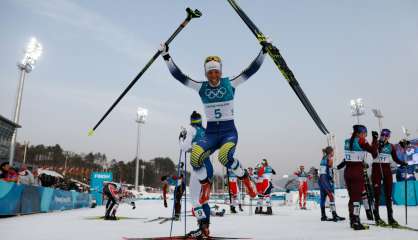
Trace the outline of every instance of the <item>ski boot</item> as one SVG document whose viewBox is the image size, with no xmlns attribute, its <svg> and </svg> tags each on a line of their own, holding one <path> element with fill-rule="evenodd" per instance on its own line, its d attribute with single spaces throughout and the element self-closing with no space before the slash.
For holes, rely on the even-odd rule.
<svg viewBox="0 0 418 240">
<path fill-rule="evenodd" d="M 272 207 L 267 207 L 267 211 L 266 214 L 268 215 L 272 215 L 273 214 L 272 209 Z"/>
<path fill-rule="evenodd" d="M 222 209 L 222 211 L 218 212 L 215 213 L 215 216 L 223 217 L 226 211 L 225 209 Z"/>
<path fill-rule="evenodd" d="M 262 214 L 263 210 L 262 211 L 262 207 L 256 207 L 255 212 L 255 214 Z"/>
<path fill-rule="evenodd" d="M 241 204 L 237 205 L 239 206 L 239 211 L 243 212 L 244 211 Z"/>
<path fill-rule="evenodd" d="M 133 210 L 136 209 L 136 205 L 135 202 L 132 201 L 130 204 L 131 205 Z"/>
<path fill-rule="evenodd" d="M 235 208 L 235 206 L 230 206 L 231 213 L 236 214 L 234 213 L 238 213 L 237 212 Z"/>
<path fill-rule="evenodd" d="M 387 226 L 387 225 L 380 217 L 378 209 L 375 209 L 373 212 L 376 225 L 379 226 Z"/>
<path fill-rule="evenodd" d="M 186 236 L 189 238 L 200 240 L 207 239 L 211 238 L 209 236 L 209 223 L 203 223 L 201 220 L 199 223 L 199 228 L 196 230 L 189 232 Z"/>
<path fill-rule="evenodd" d="M 396 228 L 400 226 L 398 222 L 392 217 L 393 218 L 389 218 L 388 221 L 388 226 L 389 224 L 392 228 Z"/>
<path fill-rule="evenodd" d="M 259 207 L 256 207 L 255 210 L 255 214 L 259 214 Z"/>
<path fill-rule="evenodd" d="M 321 221 L 331 221 L 331 219 L 326 216 L 325 207 L 321 207 Z"/>
<path fill-rule="evenodd" d="M 179 221 L 180 219 L 180 214 L 178 214 L 176 213 L 173 219 L 173 221 Z"/>
<path fill-rule="evenodd" d="M 393 211 L 391 206 L 387 206 L 388 218 L 388 226 L 389 224 L 392 228 L 396 228 L 400 226 L 398 222 L 393 218 Z"/>
<path fill-rule="evenodd" d="M 352 224 L 352 228 L 357 231 L 361 230 L 365 230 L 369 229 L 367 225 L 365 225 L 361 224 L 359 216 L 354 216 L 354 218 Z"/>
<path fill-rule="evenodd" d="M 334 222 L 343 221 L 346 219 L 343 217 L 338 216 L 336 212 L 337 211 L 333 211 L 332 213 L 333 217 L 332 219 Z"/>
<path fill-rule="evenodd" d="M 247 171 L 245 171 L 244 175 L 240 178 L 239 179 L 243 181 L 245 188 L 246 186 L 247 193 L 250 197 L 251 198 L 255 198 L 257 194 L 256 193 L 253 187 L 253 185 L 250 179 Z"/>
</svg>

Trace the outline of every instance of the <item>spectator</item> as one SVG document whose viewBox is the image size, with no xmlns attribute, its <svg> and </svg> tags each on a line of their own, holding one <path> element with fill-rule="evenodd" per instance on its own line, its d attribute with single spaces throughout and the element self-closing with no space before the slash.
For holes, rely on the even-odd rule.
<svg viewBox="0 0 418 240">
<path fill-rule="evenodd" d="M 36 186 L 40 186 L 42 185 L 40 180 L 39 177 L 38 171 L 39 170 L 35 169 L 31 172 L 33 173 L 34 181 L 33 185 Z"/>
<path fill-rule="evenodd" d="M 32 185 L 34 185 L 34 181 L 35 182 L 33 174 L 28 169 L 26 165 L 24 164 L 23 163 L 19 172 L 19 182 L 23 184 Z"/>
<path fill-rule="evenodd" d="M 18 175 L 14 169 L 10 166 L 8 162 L 5 162 L 1 164 L 0 167 L 2 173 L 0 175 L 0 180 L 2 180 L 8 182 L 18 182 Z"/>
</svg>

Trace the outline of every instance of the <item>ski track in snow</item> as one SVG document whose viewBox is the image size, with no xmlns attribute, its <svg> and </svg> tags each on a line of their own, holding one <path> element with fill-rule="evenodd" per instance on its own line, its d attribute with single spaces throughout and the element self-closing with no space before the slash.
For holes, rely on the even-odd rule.
<svg viewBox="0 0 418 240">
<path fill-rule="evenodd" d="M 401 239 L 406 240 L 418 239 L 418 233 L 411 231 L 381 228 L 372 226 L 366 231 L 354 231 L 349 228 L 348 220 L 336 223 L 332 222 L 320 222 L 320 213 L 319 206 L 308 204 L 311 210 L 300 210 L 293 206 L 278 206 L 275 201 L 273 211 L 275 215 L 271 216 L 249 215 L 248 207 L 244 207 L 244 211 L 236 215 L 226 215 L 222 218 L 218 217 L 212 217 L 211 232 L 214 236 L 243 237 L 249 237 L 253 239 L 289 239 L 294 240 L 317 239 L 325 240 L 330 239 L 354 239 L 358 240 L 369 239 L 383 240 L 388 239 Z M 93 209 L 82 209 L 49 213 L 37 214 L 0 219 L 0 231 L 2 240 L 17 239 L 44 240 L 49 239 L 64 240 L 83 239 L 120 240 L 124 237 L 145 237 L 168 236 L 170 229 L 170 221 L 160 225 L 158 221 L 146 223 L 144 219 L 125 219 L 117 221 L 107 221 L 90 218 L 102 216 L 105 209 L 101 206 Z M 118 215 L 122 217 L 153 219 L 160 216 L 165 217 L 171 216 L 171 207 L 165 208 L 160 200 L 138 200 L 136 209 L 132 210 L 128 204 L 122 204 L 119 208 Z M 418 207 L 408 207 L 408 226 L 418 228 Z M 337 198 L 337 211 L 340 216 L 348 217 L 347 204 L 348 198 Z M 405 214 L 403 206 L 394 206 L 394 215 L 400 224 L 404 224 Z M 173 235 L 184 234 L 184 220 L 180 222 L 174 222 Z M 192 217 L 187 217 L 187 231 L 195 230 L 197 221 Z M 381 216 L 386 222 L 386 209 L 381 207 Z M 367 222 L 364 213 L 362 208 L 362 219 L 363 223 Z M 229 212 L 226 205 L 219 205 L 224 208 Z M 192 206 L 188 203 L 188 209 Z"/>
</svg>

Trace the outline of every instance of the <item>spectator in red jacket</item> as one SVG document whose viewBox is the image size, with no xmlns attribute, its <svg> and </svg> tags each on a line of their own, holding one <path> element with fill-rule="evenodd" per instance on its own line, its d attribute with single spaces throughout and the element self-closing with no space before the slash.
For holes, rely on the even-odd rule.
<svg viewBox="0 0 418 240">
<path fill-rule="evenodd" d="M 0 180 L 2 180 L 8 182 L 18 182 L 18 175 L 14 169 L 10 166 L 8 162 L 5 162 L 0 165 L 1 172 L 0 176 Z"/>
</svg>

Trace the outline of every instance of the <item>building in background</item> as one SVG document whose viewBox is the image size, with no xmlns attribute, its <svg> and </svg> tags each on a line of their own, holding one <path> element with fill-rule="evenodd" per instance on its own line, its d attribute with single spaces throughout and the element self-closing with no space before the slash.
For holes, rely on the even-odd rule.
<svg viewBox="0 0 418 240">
<path fill-rule="evenodd" d="M 0 115 L 0 162 L 4 162 L 9 160 L 9 154 L 11 141 L 13 133 L 14 132 L 16 128 L 20 128 L 20 126 L 12 121 Z"/>
</svg>

